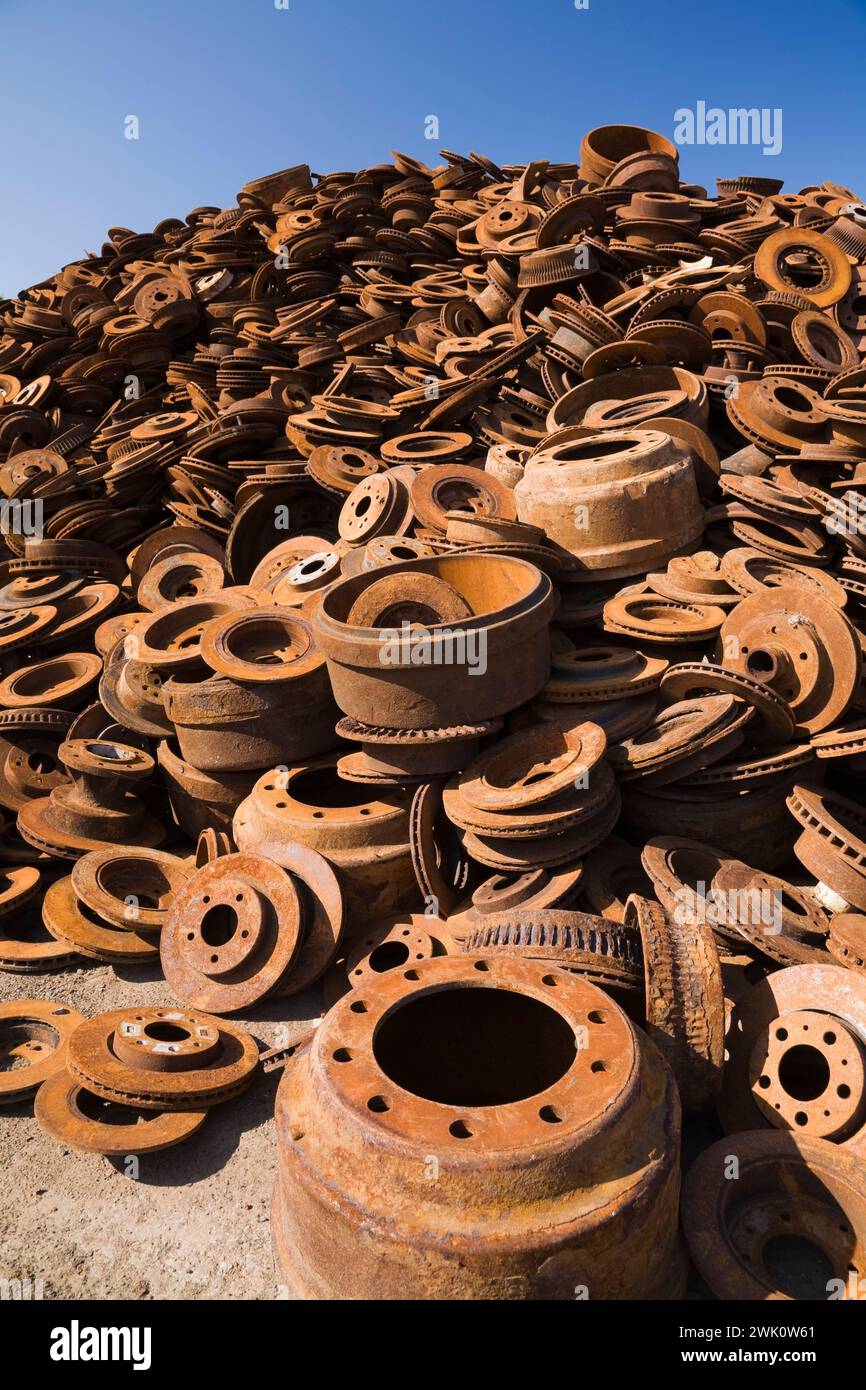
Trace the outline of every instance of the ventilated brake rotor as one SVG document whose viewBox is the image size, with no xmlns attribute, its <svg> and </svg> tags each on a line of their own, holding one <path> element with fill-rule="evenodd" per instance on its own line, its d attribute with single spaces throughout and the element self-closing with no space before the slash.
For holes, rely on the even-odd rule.
<svg viewBox="0 0 866 1390">
<path fill-rule="evenodd" d="M 258 1064 L 258 1049 L 253 1039 L 240 1027 L 202 1013 L 173 1008 L 126 1008 L 107 1012 L 87 1021 L 75 1034 L 68 1056 L 68 1069 L 75 1080 L 102 1098 L 145 1109 L 202 1110 L 230 1099 L 249 1086 Z"/>
</svg>

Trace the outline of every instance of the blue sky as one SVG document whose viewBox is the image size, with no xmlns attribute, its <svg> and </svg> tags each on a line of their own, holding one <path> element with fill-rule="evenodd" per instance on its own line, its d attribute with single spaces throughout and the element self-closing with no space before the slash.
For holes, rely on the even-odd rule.
<svg viewBox="0 0 866 1390">
<path fill-rule="evenodd" d="M 0 292 L 11 295 L 89 249 L 98 250 L 107 227 L 115 223 L 143 230 L 203 203 L 229 206 L 242 182 L 303 160 L 319 172 L 380 162 L 395 147 L 435 163 L 437 148 L 480 151 L 506 163 L 541 157 L 576 160 L 581 133 L 595 125 L 616 122 L 645 125 L 673 135 L 675 110 L 705 101 L 708 106 L 782 108 L 784 144 L 776 157 L 751 147 L 693 146 L 681 151 L 682 177 L 712 186 L 716 174 L 772 173 L 793 189 L 826 178 L 845 183 L 864 196 L 866 0 L 591 0 L 585 11 L 564 0 L 276 0 L 179 0 L 0 0 Z M 124 139 L 124 117 L 139 117 L 140 139 Z M 425 117 L 439 118 L 440 142 L 425 140 Z"/>
</svg>

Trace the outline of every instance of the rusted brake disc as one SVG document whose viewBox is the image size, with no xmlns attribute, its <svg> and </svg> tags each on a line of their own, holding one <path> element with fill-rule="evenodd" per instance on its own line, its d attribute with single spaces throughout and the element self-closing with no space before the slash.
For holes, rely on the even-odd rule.
<svg viewBox="0 0 866 1390">
<path fill-rule="evenodd" d="M 642 943 L 645 981 L 647 1031 L 673 1069 L 686 1112 L 711 1109 L 721 1087 L 725 1024 L 724 1001 L 720 963 L 710 927 L 694 918 L 685 929 L 669 919 L 661 905 L 633 894 L 625 904 L 624 927 L 639 930 Z"/>
<path fill-rule="evenodd" d="M 828 889 L 840 900 L 832 904 L 837 909 L 840 901 L 866 911 L 866 815 L 858 804 L 845 797 L 819 786 L 800 784 L 795 786 L 787 800 L 788 808 L 802 830 L 794 848 L 796 856 L 815 878 L 822 889 Z"/>
<path fill-rule="evenodd" d="M 150 847 L 158 845 L 164 838 L 165 828 L 156 820 L 148 816 L 143 805 L 129 788 L 148 776 L 156 764 L 150 755 L 129 745 L 105 740 L 74 739 L 66 741 L 59 749 L 60 760 L 71 776 L 71 783 L 59 786 L 47 797 L 29 802 L 19 810 L 18 827 L 23 838 L 36 847 L 58 857 L 74 859 L 82 853 L 103 847 L 105 843 L 136 843 Z"/>
<path fill-rule="evenodd" d="M 819 1139 L 761 1131 L 727 1137 L 708 1148 L 694 1163 L 684 1183 L 682 1214 L 684 1232 L 698 1272 L 719 1299 L 738 1300 L 856 1298 L 866 1266 L 866 1188 L 861 1160 Z"/>
<path fill-rule="evenodd" d="M 855 631 L 842 613 L 830 603 L 802 588 L 781 588 L 762 590 L 744 599 L 727 617 L 719 635 L 724 665 L 772 688 L 789 704 L 798 725 L 814 735 L 843 717 L 860 680 L 862 658 Z"/>
<path fill-rule="evenodd" d="M 806 297 L 814 306 L 825 307 L 836 303 L 844 297 L 850 285 L 852 276 L 851 264 L 835 242 L 821 233 L 807 228 L 797 227 L 776 231 L 763 241 L 756 255 L 754 265 L 755 274 L 772 290 L 786 292 L 796 289 L 797 294 Z M 814 283 L 804 285 L 802 274 L 795 280 L 789 266 L 796 263 L 798 256 L 816 267 L 819 273 Z"/>
<path fill-rule="evenodd" d="M 551 675 L 542 692 L 543 698 L 554 703 L 587 703 L 633 696 L 656 688 L 669 663 L 663 659 L 644 655 L 625 647 L 583 647 L 552 654 Z"/>
<path fill-rule="evenodd" d="M 28 710 L 47 706 L 60 709 L 78 709 L 92 697 L 102 669 L 102 658 L 90 653 L 75 653 L 32 664 L 14 672 L 0 683 L 0 707 L 5 709 Z"/>
<path fill-rule="evenodd" d="M 483 881 L 473 892 L 467 903 L 462 903 L 448 919 L 449 929 L 456 939 L 463 940 L 468 934 L 492 920 L 492 915 L 519 910 L 524 912 L 571 906 L 580 891 L 585 867 L 579 863 L 573 866 L 556 869 L 540 869 L 517 875 L 495 874 Z"/>
<path fill-rule="evenodd" d="M 674 924 L 687 932 L 693 924 L 710 925 L 719 944 L 737 951 L 742 950 L 742 938 L 735 929 L 726 926 L 723 913 L 716 917 L 712 893 L 713 878 L 727 857 L 723 851 L 691 839 L 674 836 L 659 836 L 648 839 L 641 854 L 641 862 L 659 901 Z"/>
<path fill-rule="evenodd" d="M 831 921 L 827 944 L 830 954 L 841 964 L 860 973 L 866 973 L 866 918 L 855 914 L 836 914 Z"/>
<path fill-rule="evenodd" d="M 669 667 L 661 678 L 661 694 L 674 701 L 687 701 L 712 692 L 732 694 L 744 700 L 754 708 L 756 716 L 749 729 L 749 736 L 762 741 L 785 742 L 793 736 L 795 724 L 794 717 L 787 702 L 771 687 L 743 674 L 704 661 L 700 662 L 680 662 Z"/>
<path fill-rule="evenodd" d="M 196 905 L 201 913 L 207 897 L 229 910 L 219 914 L 213 933 L 218 938 L 229 933 L 226 952 L 215 951 L 240 972 L 242 982 L 227 977 L 221 997 L 259 990 L 274 973 L 279 959 L 285 957 L 288 933 L 279 908 L 294 895 L 298 905 L 295 914 L 297 938 L 287 967 L 271 990 L 285 996 L 299 992 L 319 979 L 338 956 L 346 921 L 341 883 L 327 860 L 308 846 L 286 843 L 265 860 L 251 853 L 223 855 L 203 866 L 176 897 L 161 942 L 162 949 L 177 962 L 170 967 L 182 984 L 190 931 L 207 943 L 207 912 L 197 927 L 182 918 Z M 236 864 L 248 860 L 248 868 L 241 868 L 241 877 L 248 877 L 257 899 L 271 902 L 273 914 L 263 911 L 263 922 L 270 924 L 270 940 L 274 947 L 271 959 L 262 959 L 265 933 L 254 926 L 261 908 L 254 899 L 251 909 L 247 892 L 241 885 L 232 895 L 221 882 L 231 883 Z M 236 892 L 245 892 L 244 913 L 252 911 L 254 922 L 239 921 L 236 927 L 231 913 L 241 914 Z M 202 973 L 221 974 L 220 962 L 209 959 Z M 247 953 L 246 942 L 256 938 L 259 951 Z M 217 894 L 209 890 L 213 883 L 218 885 Z M 209 955 L 202 947 L 200 960 Z"/>
<path fill-rule="evenodd" d="M 410 810 L 410 856 L 416 886 L 424 898 L 426 908 L 449 919 L 474 880 L 472 863 L 464 851 L 458 834 L 443 810 L 441 786 L 436 783 L 427 783 L 420 786 L 414 794 Z"/>
<path fill-rule="evenodd" d="M 714 905 L 713 920 L 735 927 L 746 941 L 772 960 L 785 965 L 813 962 L 819 964 L 828 962 L 823 940 L 828 928 L 828 918 L 819 904 L 781 878 L 759 872 L 737 861 L 729 860 L 721 865 L 712 882 Z"/>
<path fill-rule="evenodd" d="M 709 695 L 699 699 L 683 700 L 660 711 L 645 730 L 611 747 L 608 756 L 619 778 L 625 780 L 640 778 L 659 785 L 675 781 L 718 760 L 738 748 L 743 740 L 745 727 L 754 714 L 752 708 L 735 695 Z"/>
<path fill-rule="evenodd" d="M 478 810 L 495 812 L 522 811 L 553 803 L 559 794 L 569 792 L 583 778 L 587 780 L 604 755 L 607 740 L 602 729 L 591 723 L 581 723 L 565 733 L 552 726 L 541 726 L 506 738 L 471 762 L 457 779 L 461 798 Z"/>
<path fill-rule="evenodd" d="M 49 1000 L 25 1000 L 0 1004 L 0 1104 L 14 1104 L 33 1095 L 44 1082 L 65 1066 L 69 1039 L 83 1021 L 83 1016 L 66 1005 Z"/>
<path fill-rule="evenodd" d="M 671 1080 L 656 1051 L 645 1047 L 617 1005 L 591 983 L 541 962 L 467 955 L 421 961 L 409 971 L 390 971 L 339 1001 L 284 1074 L 277 1100 L 279 1164 L 272 1225 L 278 1260 L 286 1280 L 306 1297 L 420 1297 L 573 1298 L 576 1283 L 600 1297 L 667 1297 L 683 1286 L 676 1223 L 678 1109 Z M 610 1158 L 627 1134 L 642 1156 L 638 1165 L 619 1166 Z M 606 1178 L 602 1203 L 587 1166 Z M 591 1154 L 582 1136 L 593 1134 Z"/>
<path fill-rule="evenodd" d="M 464 767 L 478 752 L 482 738 L 498 731 L 503 721 L 493 720 L 446 729 L 405 730 L 375 727 L 344 717 L 336 724 L 336 732 L 340 737 L 360 742 L 361 750 L 343 755 L 338 762 L 339 776 L 344 780 L 389 786 L 399 786 L 428 781 L 431 777 L 448 776 Z"/>
<path fill-rule="evenodd" d="M 861 1155 L 866 1151 L 866 978 L 834 963 L 828 965 L 797 965 L 775 972 L 743 996 L 736 1006 L 728 1035 L 728 1056 L 718 1114 L 728 1133 L 771 1126 L 845 1145 Z"/>
<path fill-rule="evenodd" d="M 593 756 L 596 760 L 591 770 L 571 765 L 571 752 L 562 753 L 562 737 L 544 744 L 573 768 L 573 785 L 545 800 L 530 803 L 525 809 L 519 804 L 508 810 L 488 811 L 472 803 L 471 796 L 481 799 L 483 791 L 475 792 L 473 768 L 467 770 L 473 780 L 466 783 L 467 796 L 459 779 L 453 780 L 443 792 L 443 805 L 450 820 L 462 829 L 464 847 L 474 860 L 496 870 L 521 872 L 538 867 L 554 868 L 572 862 L 606 838 L 619 813 L 619 795 L 609 766 L 597 756 L 602 743 L 595 737 Z M 512 752 L 529 749 L 529 757 L 518 763 L 515 781 L 532 775 L 531 768 L 537 765 L 534 743 L 517 734 L 518 742 Z M 498 778 L 507 778 L 508 753 L 504 754 Z M 551 780 L 558 785 L 562 768 L 554 768 Z"/>
<path fill-rule="evenodd" d="M 58 759 L 58 749 L 73 722 L 73 714 L 67 710 L 37 708 L 25 710 L 5 710 L 0 713 L 0 804 L 16 811 L 28 801 L 48 795 L 66 776 Z"/>
<path fill-rule="evenodd" d="M 543 961 L 583 975 L 594 983 L 614 992 L 641 989 L 643 982 L 642 950 L 638 933 L 601 917 L 566 909 L 530 908 L 484 914 L 480 922 L 469 933 L 463 945 L 463 951 L 496 958 L 505 955 Z"/>
<path fill-rule="evenodd" d="M 305 907 L 293 878 L 269 860 L 249 853 L 225 855 L 201 868 L 175 892 L 160 938 L 160 957 L 167 981 L 178 999 L 191 1008 L 204 1008 L 219 1014 L 234 1012 L 279 991 L 299 952 L 305 929 L 304 915 Z"/>
<path fill-rule="evenodd" d="M 324 994 L 326 1009 L 350 989 L 363 989 L 379 975 L 395 969 L 410 968 L 415 962 L 446 954 L 455 954 L 457 947 L 445 923 L 434 915 L 408 913 L 385 919 L 360 936 L 344 960 L 334 965 L 324 981 Z"/>
<path fill-rule="evenodd" d="M 34 864 L 0 870 L 0 970 L 12 973 L 32 973 L 63 968 L 77 959 L 75 953 L 57 942 L 44 925 L 40 901 L 46 886 L 42 873 Z"/>
<path fill-rule="evenodd" d="M 94 851 L 77 860 L 72 869 L 72 884 L 80 902 L 107 922 L 116 926 L 146 931 L 159 931 L 164 924 L 172 896 L 189 877 L 190 869 L 186 861 L 168 853 L 129 846 Z"/>
<path fill-rule="evenodd" d="M 68 1052 L 68 1072 L 80 1084 L 102 1098 L 143 1109 L 195 1111 L 212 1107 L 237 1095 L 252 1081 L 258 1062 L 258 1049 L 253 1039 L 237 1025 L 200 1013 L 171 1008 L 127 1008 L 98 1015 L 77 1028 Z"/>
<path fill-rule="evenodd" d="M 149 1111 L 132 1108 L 98 1096 L 84 1087 L 65 1069 L 55 1072 L 39 1089 L 34 1108 L 35 1117 L 43 1132 L 60 1144 L 82 1151 L 115 1157 L 160 1151 L 184 1141 L 201 1129 L 209 1111 Z"/>
<path fill-rule="evenodd" d="M 159 949 L 156 935 L 137 931 L 132 920 L 117 924 L 100 917 L 78 899 L 71 876 L 55 880 L 47 890 L 42 905 L 42 917 L 47 930 L 63 950 L 76 952 L 83 956 L 112 964 L 149 962 L 158 959 Z"/>
<path fill-rule="evenodd" d="M 31 903 L 15 913 L 0 920 L 0 971 L 18 974 L 33 974 L 65 969 L 79 961 L 80 957 L 70 944 L 61 942 L 49 931 L 43 919 L 41 904 Z"/>
</svg>

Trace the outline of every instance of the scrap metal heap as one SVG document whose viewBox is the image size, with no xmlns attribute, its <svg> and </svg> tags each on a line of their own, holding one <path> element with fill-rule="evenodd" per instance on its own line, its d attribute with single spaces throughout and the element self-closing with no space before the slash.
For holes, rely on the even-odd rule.
<svg viewBox="0 0 866 1390">
<path fill-rule="evenodd" d="M 786 194 L 772 178 L 720 179 L 715 193 L 680 181 L 676 148 L 660 134 L 617 125 L 588 133 L 577 164 L 508 165 L 445 151 L 434 169 L 406 156 L 359 172 L 315 176 L 303 165 L 246 184 L 233 208 L 202 207 L 144 233 L 113 227 L 103 248 L 0 306 L 0 482 L 5 550 L 0 567 L 0 970 L 38 974 L 100 963 L 162 967 L 170 1005 L 81 1016 L 47 1000 L 0 1005 L 0 1100 L 35 1099 L 40 1126 L 62 1144 L 112 1156 L 180 1143 L 265 1069 L 279 1068 L 274 1241 L 285 1279 L 306 1297 L 680 1298 L 690 1264 L 719 1297 L 827 1297 L 828 1280 L 866 1276 L 866 617 L 866 210 L 849 189 L 827 183 Z M 319 985 L 326 1017 L 265 1057 L 230 1014 Z M 681 1111 L 705 1148 L 686 1176 L 680 1223 Z"/>
</svg>

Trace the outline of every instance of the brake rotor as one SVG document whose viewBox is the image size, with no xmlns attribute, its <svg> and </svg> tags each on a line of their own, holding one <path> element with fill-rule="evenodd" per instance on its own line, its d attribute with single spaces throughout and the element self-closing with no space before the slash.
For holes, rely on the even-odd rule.
<svg viewBox="0 0 866 1390">
<path fill-rule="evenodd" d="M 420 470 L 410 487 L 410 500 L 417 519 L 422 525 L 444 534 L 448 528 L 447 513 L 456 511 L 473 516 L 496 517 L 506 521 L 517 520 L 517 510 L 513 491 L 491 474 L 480 468 L 450 463 L 439 464 Z"/>
<path fill-rule="evenodd" d="M 794 847 L 795 855 L 819 883 L 839 895 L 845 903 L 866 911 L 866 815 L 857 803 L 820 786 L 796 785 L 787 799 L 787 807 L 801 827 L 801 834 Z"/>
<path fill-rule="evenodd" d="M 280 983 L 279 994 L 284 997 L 301 992 L 319 979 L 338 956 L 348 915 L 339 878 L 326 857 L 310 847 L 299 843 L 286 841 L 268 846 L 268 856 L 294 884 L 302 906 L 302 933 L 299 948 L 289 970 Z M 223 864 L 233 857 L 227 855 L 218 859 L 215 864 Z"/>
<path fill-rule="evenodd" d="M 789 704 L 799 727 L 814 735 L 842 718 L 855 693 L 861 677 L 862 659 L 856 633 L 846 617 L 827 601 L 802 589 L 778 588 L 771 591 L 763 590 L 746 598 L 727 616 L 718 638 L 726 666 L 770 687 Z"/>
<path fill-rule="evenodd" d="M 57 618 L 57 607 L 45 604 L 8 610 L 0 610 L 0 655 L 4 656 L 23 646 L 37 645 L 40 637 L 44 638 L 52 630 Z"/>
<path fill-rule="evenodd" d="M 587 703 L 633 696 L 656 689 L 668 663 L 664 659 L 648 656 L 626 647 L 581 647 L 577 649 L 552 654 L 551 676 L 541 692 L 541 698 L 554 703 Z"/>
<path fill-rule="evenodd" d="M 43 920 L 42 903 L 30 902 L 21 910 L 6 916 L 0 921 L 0 971 L 17 974 L 34 974 L 64 969 L 68 966 L 81 963 L 81 957 L 65 943 L 60 942 L 50 933 Z"/>
<path fill-rule="evenodd" d="M 443 790 L 443 805 L 448 816 L 461 829 L 506 840 L 542 841 L 553 835 L 573 830 L 593 817 L 615 799 L 616 788 L 611 769 L 605 761 L 599 760 L 591 773 L 585 776 L 575 775 L 567 788 L 547 800 L 534 803 L 523 809 L 519 804 L 509 810 L 489 811 L 478 807 L 464 795 L 458 779 L 453 779 Z"/>
<path fill-rule="evenodd" d="M 339 737 L 359 741 L 362 746 L 360 751 L 344 754 L 337 763 L 339 776 L 348 781 L 398 786 L 427 781 L 435 777 L 446 777 L 458 772 L 477 755 L 482 737 L 498 732 L 502 725 L 499 719 L 441 729 L 391 729 L 369 725 L 345 716 L 336 723 L 335 731 Z"/>
<path fill-rule="evenodd" d="M 106 922 L 118 927 L 158 932 L 163 926 L 174 895 L 190 876 L 189 865 L 177 856 L 156 850 L 129 846 L 93 850 L 74 863 L 71 874 L 72 884 L 79 901 Z"/>
<path fill-rule="evenodd" d="M 146 813 L 144 805 L 129 788 L 148 776 L 155 768 L 154 758 L 136 747 L 108 740 L 67 739 L 59 748 L 59 757 L 73 780 L 54 789 L 48 797 L 28 802 L 18 813 L 18 830 L 27 842 L 55 857 L 75 859 L 85 852 L 103 848 L 106 842 L 133 842 L 145 847 L 157 846 L 164 838 L 166 831 L 162 823 Z"/>
<path fill-rule="evenodd" d="M 0 712 L 0 803 L 12 810 L 18 810 L 28 801 L 47 795 L 67 779 L 57 756 L 58 747 L 65 737 L 73 720 L 73 714 L 69 711 L 37 708 L 28 710 L 7 710 Z"/>
<path fill-rule="evenodd" d="M 16 1103 L 33 1095 L 44 1082 L 65 1066 L 70 1037 L 84 1020 L 82 1015 L 66 1005 L 48 1000 L 25 1000 L 0 1004 L 0 1105 Z"/>
<path fill-rule="evenodd" d="M 44 1134 L 66 1147 L 115 1158 L 124 1158 L 128 1155 L 158 1152 L 180 1143 L 200 1130 L 209 1111 L 143 1111 L 100 1097 L 83 1087 L 65 1069 L 54 1073 L 38 1091 L 34 1108 L 35 1117 Z"/>
<path fill-rule="evenodd" d="M 713 637 L 725 621 L 725 611 L 717 606 L 692 603 L 684 604 L 653 593 L 640 593 L 629 595 L 619 595 L 605 603 L 603 613 L 605 631 L 633 637 L 642 642 L 653 642 L 668 645 L 701 643 Z"/>
<path fill-rule="evenodd" d="M 22 865 L 0 870 L 0 919 L 19 911 L 39 895 L 42 887 L 42 876 L 38 868 L 32 865 Z"/>
<path fill-rule="evenodd" d="M 418 914 L 404 914 L 387 919 L 359 938 L 346 958 L 345 969 L 347 983 L 352 988 L 363 988 L 375 982 L 377 976 L 400 967 L 410 968 L 414 962 L 429 959 L 436 955 L 447 954 L 442 941 L 448 937 L 446 925 L 435 917 Z"/>
<path fill-rule="evenodd" d="M 712 883 L 716 873 L 728 857 L 724 851 L 692 839 L 674 836 L 658 836 L 647 840 L 641 853 L 641 863 L 666 914 L 681 929 L 690 930 L 694 924 L 711 926 L 717 941 L 727 949 L 742 950 L 742 938 L 735 929 L 728 929 L 721 914 L 717 922 L 713 906 Z"/>
<path fill-rule="evenodd" d="M 471 862 L 465 854 L 460 840 L 442 806 L 442 789 L 438 783 L 425 783 L 416 790 L 410 809 L 410 846 L 412 866 L 417 885 L 427 904 L 432 906 L 437 915 L 450 919 L 466 892 L 472 876 Z"/>
<path fill-rule="evenodd" d="M 161 738 L 173 732 L 173 726 L 165 710 L 163 698 L 164 675 L 159 669 L 129 657 L 127 653 L 129 648 L 134 646 L 134 633 L 117 641 L 106 658 L 99 686 L 99 700 L 116 721 L 124 727 L 147 737 Z"/>
<path fill-rule="evenodd" d="M 793 773 L 814 761 L 814 753 L 808 742 L 775 748 L 764 752 L 754 748 L 741 749 L 731 758 L 727 758 L 704 769 L 692 773 L 679 780 L 682 787 L 708 787 L 722 784 L 747 789 L 762 785 L 787 786 Z"/>
<path fill-rule="evenodd" d="M 93 653 L 73 653 L 23 667 L 0 681 L 0 705 L 6 709 L 25 710 L 46 706 L 75 709 L 86 703 L 93 692 L 102 669 L 102 659 Z"/>
<path fill-rule="evenodd" d="M 830 954 L 841 964 L 860 973 L 866 973 L 866 917 L 856 914 L 837 914 L 831 919 L 827 944 Z"/>
<path fill-rule="evenodd" d="M 77 1082 L 104 1099 L 150 1110 L 202 1110 L 235 1097 L 251 1083 L 258 1065 L 258 1048 L 253 1038 L 238 1025 L 201 1013 L 172 1008 L 126 1008 L 100 1014 L 77 1029 L 68 1052 L 68 1070 Z"/>
<path fill-rule="evenodd" d="M 42 913 L 45 927 L 61 947 L 89 958 L 112 964 L 153 962 L 159 957 L 159 949 L 156 937 L 150 938 L 128 928 L 119 927 L 100 919 L 78 901 L 70 876 L 55 881 L 48 889 L 43 900 Z"/>
<path fill-rule="evenodd" d="M 669 699 L 676 701 L 686 701 L 698 698 L 708 693 L 725 693 L 734 695 L 745 701 L 755 709 L 756 717 L 750 729 L 750 736 L 785 743 L 794 733 L 795 721 L 787 702 L 770 687 L 745 675 L 705 661 L 699 662 L 681 662 L 669 667 L 661 679 L 661 693 Z"/>
<path fill-rule="evenodd" d="M 852 266 L 842 249 L 827 236 L 804 227 L 790 227 L 771 233 L 760 245 L 754 258 L 754 274 L 772 290 L 786 292 L 794 291 L 817 307 L 825 307 L 835 304 L 845 296 L 852 281 Z M 789 258 L 796 262 L 799 257 L 815 262 L 820 272 L 818 282 L 804 286 L 801 282 L 803 277 L 796 281 L 785 269 Z"/>
<path fill-rule="evenodd" d="M 798 964 L 775 972 L 747 992 L 735 1006 L 727 1039 L 728 1054 L 718 1112 L 727 1134 L 771 1126 L 845 1145 L 862 1156 L 866 1149 L 866 978 L 833 962 L 827 965 Z"/>
<path fill-rule="evenodd" d="M 190 1008 L 205 1008 L 220 1014 L 238 1011 L 278 991 L 300 949 L 304 926 L 304 908 L 293 878 L 269 860 L 250 853 L 224 855 L 201 868 L 175 890 L 160 937 L 160 955 L 165 976 L 174 994 Z"/>
<path fill-rule="evenodd" d="M 470 857 L 487 868 L 501 872 L 522 873 L 541 867 L 552 869 L 573 864 L 603 843 L 620 817 L 621 801 L 619 791 L 613 783 L 610 795 L 601 806 L 582 817 L 577 824 L 531 840 L 503 837 L 471 831 L 464 831 L 463 845 Z"/>
<path fill-rule="evenodd" d="M 484 811 L 522 811 L 550 801 L 560 793 L 571 790 L 583 779 L 587 780 L 604 755 L 607 741 L 603 730 L 593 723 L 581 723 L 565 733 L 553 725 L 544 725 L 511 735 L 477 757 L 457 778 L 460 794 L 471 806 Z"/>
<path fill-rule="evenodd" d="M 762 552 L 744 547 L 734 547 L 722 557 L 722 570 L 732 587 L 744 596 L 764 590 L 782 587 L 804 589 L 818 594 L 839 609 L 844 608 L 847 602 L 845 591 L 833 577 L 823 571 L 812 568 L 807 569 L 780 558 L 773 558 Z"/>
<path fill-rule="evenodd" d="M 860 1159 L 819 1139 L 763 1131 L 724 1138 L 699 1155 L 685 1178 L 682 1205 L 683 1230 L 696 1268 L 716 1297 L 725 1300 L 826 1300 L 834 1282 L 841 1297 L 857 1297 L 866 1266 L 866 1184 Z"/>
<path fill-rule="evenodd" d="M 823 940 L 829 930 L 827 917 L 820 905 L 783 879 L 757 871 L 735 860 L 726 860 L 713 877 L 714 918 L 718 921 L 723 912 L 726 926 L 733 926 L 749 943 L 771 959 L 783 965 L 828 962 Z"/>
<path fill-rule="evenodd" d="M 726 694 L 681 701 L 658 712 L 650 725 L 640 733 L 610 747 L 607 757 L 621 780 L 651 780 L 655 786 L 677 780 L 729 754 L 742 743 L 744 726 L 753 716 L 752 708 L 736 696 Z"/>
</svg>

